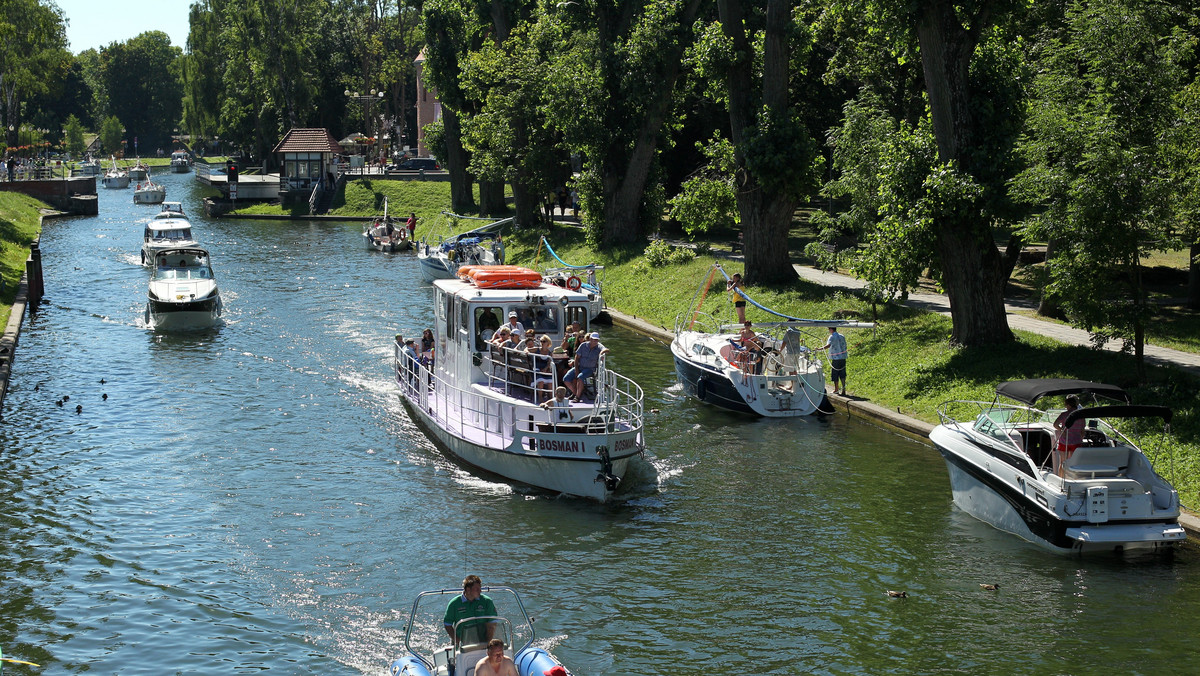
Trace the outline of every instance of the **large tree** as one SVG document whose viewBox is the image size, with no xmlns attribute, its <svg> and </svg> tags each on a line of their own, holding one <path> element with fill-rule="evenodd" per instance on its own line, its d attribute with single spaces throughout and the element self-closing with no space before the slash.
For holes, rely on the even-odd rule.
<svg viewBox="0 0 1200 676">
<path fill-rule="evenodd" d="M 611 245 L 636 241 L 648 226 L 656 227 L 663 214 L 663 188 L 656 178 L 656 162 L 666 123 L 672 118 L 676 82 L 681 72 L 683 54 L 693 38 L 692 28 L 701 0 L 574 0 L 556 4 L 552 18 L 565 26 L 564 38 L 553 58 L 547 90 L 549 96 L 548 115 L 551 123 L 563 132 L 567 146 L 583 157 L 584 165 L 578 182 L 584 221 L 592 238 Z"/>
<path fill-rule="evenodd" d="M 1174 167 L 1180 117 L 1174 94 L 1185 85 L 1179 60 L 1186 47 L 1171 31 L 1173 10 L 1164 5 L 1123 0 L 1090 0 L 1069 3 L 1064 34 L 1047 39 L 1036 82 L 1036 104 L 1030 118 L 1030 135 L 1023 145 L 1032 165 L 1015 184 L 1022 194 L 1042 207 L 1042 211 L 1024 224 L 1031 237 L 1056 239 L 1057 253 L 1049 262 L 1050 286 L 1072 323 L 1090 331 L 1098 344 L 1115 337 L 1135 353 L 1142 372 L 1146 324 L 1155 312 L 1140 271 L 1145 255 L 1170 243 L 1181 189 Z"/>
<path fill-rule="evenodd" d="M 65 77 L 70 63 L 70 55 L 66 49 L 65 24 L 60 10 L 52 3 L 39 0 L 4 0 L 0 5 L 0 68 L 0 109 L 3 113 L 3 125 L 8 129 L 7 146 L 17 145 L 17 132 L 24 121 L 22 103 L 30 97 L 48 91 Z"/>
<path fill-rule="evenodd" d="M 149 31 L 122 43 L 114 43 L 101 50 L 105 88 L 109 101 L 108 112 L 122 121 L 128 135 L 127 150 L 141 152 L 142 148 L 150 149 L 170 143 L 172 133 L 179 123 L 181 112 L 182 89 L 179 76 L 179 61 L 182 52 L 179 47 L 171 45 L 169 36 L 161 31 Z"/>
</svg>

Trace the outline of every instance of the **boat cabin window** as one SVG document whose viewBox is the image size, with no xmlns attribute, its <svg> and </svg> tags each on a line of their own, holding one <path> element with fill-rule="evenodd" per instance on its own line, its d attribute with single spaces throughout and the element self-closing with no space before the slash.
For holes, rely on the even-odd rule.
<svg viewBox="0 0 1200 676">
<path fill-rule="evenodd" d="M 487 349 L 486 343 L 501 325 L 503 313 L 503 307 L 477 307 L 475 309 L 475 350 L 481 352 Z"/>
<path fill-rule="evenodd" d="M 442 318 L 445 323 L 446 331 L 445 335 L 453 339 L 455 330 L 454 313 L 454 303 L 458 298 L 452 294 L 445 294 L 444 304 L 440 304 L 442 309 L 440 313 Z"/>
<path fill-rule="evenodd" d="M 582 330 L 586 332 L 589 331 L 588 320 L 588 309 L 585 307 L 573 306 L 565 309 L 566 317 L 565 324 L 578 323 Z"/>
<path fill-rule="evenodd" d="M 534 328 L 539 334 L 546 333 L 550 334 L 557 333 L 560 329 L 560 325 L 558 319 L 558 308 L 551 306 L 535 308 L 532 313 L 533 315 L 532 324 L 523 324 L 528 328 Z"/>
<path fill-rule="evenodd" d="M 532 309 L 527 307 L 515 307 L 510 308 L 517 313 L 517 320 L 525 329 L 534 328 L 534 314 Z"/>
</svg>

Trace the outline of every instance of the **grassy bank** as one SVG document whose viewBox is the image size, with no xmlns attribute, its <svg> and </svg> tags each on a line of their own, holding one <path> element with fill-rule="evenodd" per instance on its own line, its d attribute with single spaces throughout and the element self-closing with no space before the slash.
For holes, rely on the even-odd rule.
<svg viewBox="0 0 1200 676">
<path fill-rule="evenodd" d="M 46 208 L 45 204 L 22 194 L 10 192 L 0 192 L 0 281 L 0 326 L 6 325 L 12 310 L 12 304 L 21 278 L 25 270 L 25 262 L 28 257 L 30 244 L 37 238 L 40 232 L 40 208 Z"/>
<path fill-rule="evenodd" d="M 851 394 L 934 424 L 939 404 L 956 399 L 991 401 L 995 384 L 1014 379 L 1064 377 L 1114 383 L 1126 388 L 1136 403 L 1165 404 L 1175 411 L 1170 440 L 1162 438 L 1161 426 L 1151 423 L 1122 430 L 1137 436 L 1160 472 L 1177 486 L 1186 505 L 1200 508 L 1200 387 L 1194 379 L 1169 368 L 1149 367 L 1147 383 L 1137 383 L 1133 357 L 1062 344 L 1035 334 L 1017 332 L 1018 342 L 1001 348 L 957 348 L 949 346 L 950 319 L 889 304 L 878 308 L 878 329 L 846 331 L 850 350 L 848 385 Z M 581 230 L 558 225 L 548 234 L 552 245 L 562 258 L 572 264 L 603 263 L 606 302 L 622 311 L 670 330 L 678 314 L 687 310 L 715 259 L 701 257 L 684 264 L 650 267 L 643 258 L 644 245 L 597 252 L 586 245 Z M 869 321 L 874 315 L 870 305 L 846 291 L 800 281 L 781 287 L 750 287 L 746 291 L 762 304 L 793 316 L 832 318 L 835 312 L 855 311 Z M 538 233 L 519 233 L 506 239 L 510 263 L 545 265 L 547 254 L 538 252 Z M 717 278 L 702 307 L 704 311 L 724 320 L 735 317 L 721 278 Z M 750 306 L 746 316 L 753 321 L 767 321 L 767 315 Z M 727 273 L 742 272 L 741 262 L 723 261 Z"/>
</svg>

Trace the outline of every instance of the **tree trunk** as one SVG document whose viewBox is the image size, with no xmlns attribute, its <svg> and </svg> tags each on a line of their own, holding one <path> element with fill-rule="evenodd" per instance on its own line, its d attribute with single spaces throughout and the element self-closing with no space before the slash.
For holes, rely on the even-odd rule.
<svg viewBox="0 0 1200 676">
<path fill-rule="evenodd" d="M 537 227 L 539 223 L 540 204 L 538 192 L 532 191 L 525 182 L 518 179 L 511 182 L 514 198 L 514 229 L 525 229 Z"/>
<path fill-rule="evenodd" d="M 954 162 L 959 171 L 972 173 L 971 158 L 974 147 L 975 130 L 969 95 L 969 68 L 981 28 L 988 23 L 986 7 L 971 19 L 971 28 L 966 28 L 950 0 L 924 0 L 919 9 L 917 31 L 933 129 L 941 162 Z M 943 274 L 942 282 L 950 302 L 953 325 L 952 341 L 963 346 L 987 345 L 1012 341 L 1014 337 L 1008 326 L 1003 300 L 1005 277 L 1001 274 L 1002 262 L 985 215 L 963 214 L 956 217 L 940 217 L 934 224 L 937 241 L 935 247 Z"/>
<path fill-rule="evenodd" d="M 1187 307 L 1194 310 L 1200 310 L 1200 262 L 1200 242 L 1195 242 L 1191 244 L 1189 252 L 1189 267 L 1187 301 Z"/>
<path fill-rule="evenodd" d="M 753 88 L 754 67 L 753 60 L 754 48 L 746 31 L 742 0 L 719 0 L 718 8 L 724 34 L 732 39 L 735 53 L 741 57 L 731 66 L 726 78 L 730 123 L 739 183 L 736 197 L 742 228 L 745 259 L 745 282 L 749 284 L 790 282 L 798 278 L 789 255 L 788 234 L 798 198 L 784 191 L 775 191 L 769 196 L 755 175 L 746 170 L 745 148 L 748 135 L 756 124 L 759 110 L 765 108 L 769 113 L 783 118 L 788 114 L 789 50 L 787 31 L 790 18 L 789 3 L 783 0 L 768 0 L 763 53 L 762 104 L 757 103 Z"/>
<path fill-rule="evenodd" d="M 506 209 L 504 194 L 504 181 L 489 181 L 481 180 L 478 182 L 479 188 L 479 216 L 495 216 L 504 213 Z"/>
<path fill-rule="evenodd" d="M 451 185 L 451 209 L 456 213 L 463 214 L 475 210 L 472 187 L 473 179 L 467 169 L 469 162 L 469 154 L 462 144 L 460 123 L 457 113 L 451 108 L 443 104 L 443 122 L 447 156 L 446 163 Z"/>
</svg>

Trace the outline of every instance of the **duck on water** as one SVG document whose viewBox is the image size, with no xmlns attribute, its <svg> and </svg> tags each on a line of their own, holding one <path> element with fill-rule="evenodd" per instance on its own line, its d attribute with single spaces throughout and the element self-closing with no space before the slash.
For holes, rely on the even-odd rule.
<svg viewBox="0 0 1200 676">
<path fill-rule="evenodd" d="M 570 356 L 564 353 L 540 354 L 499 345 L 491 339 L 511 313 L 519 324 L 558 345 L 572 322 L 589 331 L 589 298 L 584 294 L 544 283 L 539 272 L 514 266 L 463 266 L 460 279 L 435 281 L 434 334 L 436 345 L 432 355 L 419 354 L 399 340 L 395 345 L 395 373 L 402 400 L 424 431 L 453 459 L 485 472 L 548 491 L 603 501 L 613 497 L 633 458 L 643 453 L 643 392 L 636 383 L 608 368 L 602 356 L 580 400 L 557 410 L 541 406 L 568 373 Z"/>
</svg>

